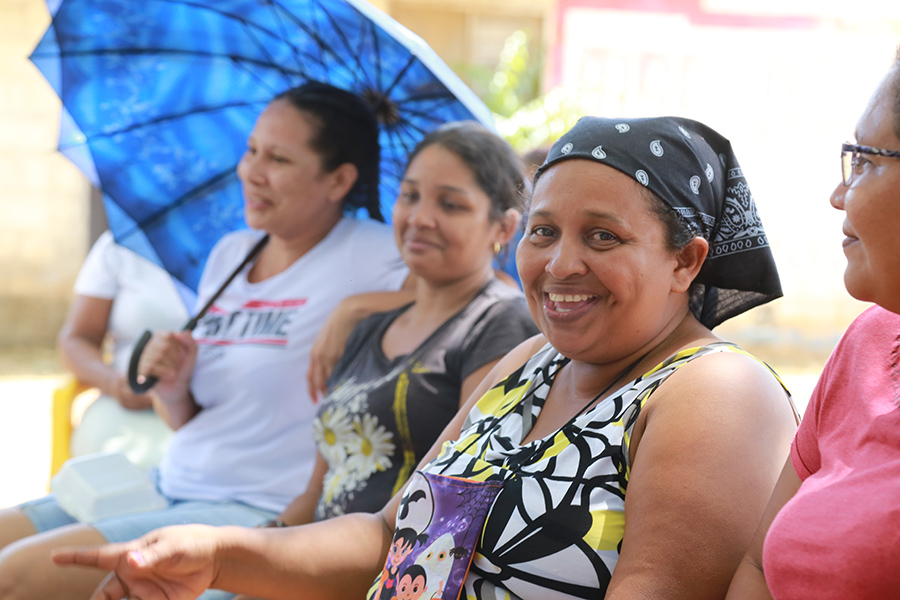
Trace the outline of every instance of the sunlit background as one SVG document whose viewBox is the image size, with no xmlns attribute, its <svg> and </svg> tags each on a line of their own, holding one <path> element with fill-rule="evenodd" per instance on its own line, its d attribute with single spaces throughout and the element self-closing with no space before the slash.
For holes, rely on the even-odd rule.
<svg viewBox="0 0 900 600">
<path fill-rule="evenodd" d="M 785 298 L 721 326 L 721 334 L 743 343 L 784 374 L 800 405 L 804 406 L 815 377 L 844 327 L 864 306 L 848 297 L 842 286 L 841 215 L 829 206 L 828 197 L 839 180 L 839 143 L 852 139 L 856 119 L 893 58 L 900 36 L 900 3 L 895 0 L 561 0 L 384 0 L 374 3 L 424 38 L 496 112 L 498 128 L 521 152 L 550 142 L 579 114 L 610 116 L 679 115 L 705 121 L 731 140 L 757 202 L 782 275 Z M 27 57 L 50 22 L 44 0 L 0 0 L 0 389 L 0 507 L 43 492 L 49 458 L 49 396 L 64 377 L 51 346 L 64 316 L 77 269 L 103 225 L 102 211 L 83 176 L 55 150 L 60 102 Z"/>
</svg>

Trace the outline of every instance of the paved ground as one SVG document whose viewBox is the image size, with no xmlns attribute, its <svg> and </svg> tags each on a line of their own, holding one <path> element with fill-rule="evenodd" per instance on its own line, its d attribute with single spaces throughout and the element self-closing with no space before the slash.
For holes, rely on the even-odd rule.
<svg viewBox="0 0 900 600">
<path fill-rule="evenodd" d="M 0 509 L 46 493 L 49 472 L 50 456 L 50 412 L 52 391 L 63 379 L 62 369 L 52 350 L 31 350 L 12 353 L 0 351 Z M 787 372 L 782 375 L 793 394 L 800 410 L 804 408 L 816 378 L 816 372 Z"/>
<path fill-rule="evenodd" d="M 62 368 L 53 349 L 24 349 L 0 352 L 0 507 L 5 507 L 44 493 L 47 485 L 50 461 L 50 412 L 52 391 L 63 379 Z"/>
</svg>

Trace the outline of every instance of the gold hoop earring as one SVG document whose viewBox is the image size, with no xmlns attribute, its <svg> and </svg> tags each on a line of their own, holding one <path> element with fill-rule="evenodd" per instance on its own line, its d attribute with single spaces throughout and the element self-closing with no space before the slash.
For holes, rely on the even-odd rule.
<svg viewBox="0 0 900 600">
<path fill-rule="evenodd" d="M 494 255 L 498 255 L 501 251 L 502 247 L 500 243 L 495 241 L 492 246 L 492 250 Z"/>
</svg>

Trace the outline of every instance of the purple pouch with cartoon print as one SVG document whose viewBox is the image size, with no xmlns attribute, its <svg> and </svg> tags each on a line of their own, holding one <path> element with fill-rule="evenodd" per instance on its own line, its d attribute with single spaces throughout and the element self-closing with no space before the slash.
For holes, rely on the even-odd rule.
<svg viewBox="0 0 900 600">
<path fill-rule="evenodd" d="M 369 591 L 367 600 L 429 600 L 433 599 L 454 600 L 459 599 L 489 508 L 504 484 L 499 481 L 477 481 L 417 471 L 411 479 L 404 493 L 397 515 L 394 537 L 381 575 Z"/>
</svg>

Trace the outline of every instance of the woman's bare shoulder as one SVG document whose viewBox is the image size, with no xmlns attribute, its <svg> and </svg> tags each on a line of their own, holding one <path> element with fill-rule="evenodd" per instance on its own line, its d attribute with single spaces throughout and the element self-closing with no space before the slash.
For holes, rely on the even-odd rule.
<svg viewBox="0 0 900 600">
<path fill-rule="evenodd" d="M 507 377 L 526 362 L 546 345 L 547 341 L 543 334 L 539 334 L 527 339 L 514 348 L 503 357 L 486 377 L 486 381 L 490 382 L 490 387 L 492 387 Z"/>
<path fill-rule="evenodd" d="M 689 361 L 677 370 L 654 394 L 655 398 L 648 407 L 676 404 L 692 412 L 724 409 L 737 414 L 752 418 L 766 413 L 770 418 L 783 418 L 789 414 L 793 418 L 793 408 L 788 393 L 772 370 L 764 362 L 743 351 L 724 351 L 706 354 Z"/>
</svg>

